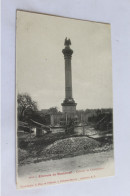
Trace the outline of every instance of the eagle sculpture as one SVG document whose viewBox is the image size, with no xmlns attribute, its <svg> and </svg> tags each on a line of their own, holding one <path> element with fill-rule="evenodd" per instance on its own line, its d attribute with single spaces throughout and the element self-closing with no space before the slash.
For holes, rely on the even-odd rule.
<svg viewBox="0 0 130 196">
<path fill-rule="evenodd" d="M 69 38 L 68 40 L 66 36 L 65 40 L 64 45 L 67 46 L 71 45 L 71 40 Z"/>
</svg>

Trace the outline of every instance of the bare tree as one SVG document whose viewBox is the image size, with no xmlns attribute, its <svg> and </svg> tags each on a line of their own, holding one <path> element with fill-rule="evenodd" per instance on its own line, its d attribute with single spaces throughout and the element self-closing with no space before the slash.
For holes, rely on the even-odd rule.
<svg viewBox="0 0 130 196">
<path fill-rule="evenodd" d="M 22 94 L 18 94 L 17 98 L 18 108 L 18 116 L 19 120 L 20 120 L 24 119 L 25 115 L 25 112 L 28 111 L 37 111 L 37 104 L 36 102 L 32 100 L 31 96 L 26 93 Z"/>
</svg>

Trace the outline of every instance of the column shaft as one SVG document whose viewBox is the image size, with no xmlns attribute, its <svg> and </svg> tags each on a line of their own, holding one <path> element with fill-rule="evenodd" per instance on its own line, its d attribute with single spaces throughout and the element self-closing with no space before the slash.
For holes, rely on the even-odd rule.
<svg viewBox="0 0 130 196">
<path fill-rule="evenodd" d="M 65 60 L 65 96 L 67 99 L 72 98 L 72 79 L 71 64 L 71 58 L 70 57 L 66 57 Z"/>
</svg>

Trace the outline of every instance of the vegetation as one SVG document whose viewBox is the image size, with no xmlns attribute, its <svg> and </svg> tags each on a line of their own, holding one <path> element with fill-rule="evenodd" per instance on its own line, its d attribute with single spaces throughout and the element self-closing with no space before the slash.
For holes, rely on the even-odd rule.
<svg viewBox="0 0 130 196">
<path fill-rule="evenodd" d="M 18 120 L 25 121 L 28 119 L 29 119 L 33 112 L 38 110 L 37 107 L 37 103 L 34 101 L 32 99 L 27 93 L 23 94 L 18 94 L 17 98 L 17 102 L 18 116 Z"/>
<path fill-rule="evenodd" d="M 23 133 L 18 132 L 18 144 L 19 152 L 18 156 L 19 164 L 23 164 L 28 162 L 28 163 L 36 161 L 36 159 L 43 160 L 49 160 L 50 158 L 60 158 L 67 156 L 72 156 L 72 152 L 65 155 L 63 152 L 61 157 L 57 154 L 57 150 L 54 157 L 50 154 L 49 156 L 46 148 L 50 145 L 52 145 L 63 139 L 66 143 L 67 141 L 65 149 L 69 149 L 69 145 L 77 149 L 76 143 L 72 146 L 70 142 L 72 137 L 75 141 L 80 141 L 75 139 L 80 136 L 84 142 L 84 137 L 91 138 L 95 143 L 99 141 L 99 149 L 95 149 L 95 152 L 103 151 L 105 149 L 110 149 L 113 143 L 112 130 L 112 109 L 95 109 L 77 110 L 76 113 L 78 119 L 79 127 L 79 132 L 74 131 L 76 130 L 73 120 L 67 123 L 60 133 L 58 126 L 56 131 L 48 132 L 44 130 L 44 134 L 39 137 L 35 137 L 32 133 L 31 129 L 35 127 L 42 129 L 40 130 L 47 128 L 51 124 L 50 120 L 52 115 L 56 116 L 54 124 L 55 122 L 56 126 L 60 121 L 63 117 L 62 112 L 58 111 L 57 107 L 52 107 L 48 109 L 38 110 L 37 104 L 31 97 L 31 96 L 25 93 L 26 94 L 18 94 L 17 100 L 18 104 L 17 103 L 18 115 L 18 130 L 24 130 L 24 135 L 19 135 Z M 84 150 L 80 151 L 76 151 L 77 155 L 83 154 L 87 152 L 85 148 Z M 86 126 L 87 124 L 86 132 L 87 130 L 87 135 L 85 135 L 85 128 L 81 127 L 82 123 Z M 92 139 L 91 134 L 101 136 L 97 138 Z M 61 146 L 57 146 L 58 150 L 60 151 Z M 70 152 L 72 150 L 70 146 Z M 52 151 L 54 150 L 52 147 Z M 78 145 L 81 147 L 83 146 Z M 72 144 L 73 140 L 72 138 Z"/>
<path fill-rule="evenodd" d="M 44 125 L 50 124 L 50 116 L 48 115 L 43 114 L 43 113 L 38 110 L 37 103 L 34 101 L 32 99 L 30 95 L 26 93 L 22 94 L 18 94 L 17 99 L 17 103 L 18 117 L 18 121 L 26 122 L 30 125 L 31 125 L 31 121 L 29 120 L 33 120 L 39 123 L 41 123 L 46 124 Z"/>
<path fill-rule="evenodd" d="M 97 112 L 97 115 L 94 115 L 88 118 L 88 121 L 92 123 L 94 125 L 95 129 L 101 130 L 102 131 L 106 131 L 111 130 L 112 132 L 112 127 L 113 125 L 112 120 L 113 122 L 112 117 L 112 111 L 106 112 L 101 112 L 99 109 Z"/>
</svg>

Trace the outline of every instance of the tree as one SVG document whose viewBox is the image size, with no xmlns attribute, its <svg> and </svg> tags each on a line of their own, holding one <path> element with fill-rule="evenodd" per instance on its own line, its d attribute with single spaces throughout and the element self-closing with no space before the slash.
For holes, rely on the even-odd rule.
<svg viewBox="0 0 130 196">
<path fill-rule="evenodd" d="M 47 111 L 51 114 L 57 114 L 58 112 L 58 111 L 57 107 L 52 107 Z"/>
<path fill-rule="evenodd" d="M 33 111 L 37 111 L 37 104 L 34 100 L 33 102 L 32 98 L 26 93 L 22 94 L 18 94 L 17 98 L 17 102 L 18 106 L 17 104 L 18 114 L 18 119 L 20 120 L 24 120 L 26 116 L 25 115 L 25 114 L 29 114 L 33 112 Z"/>
</svg>

